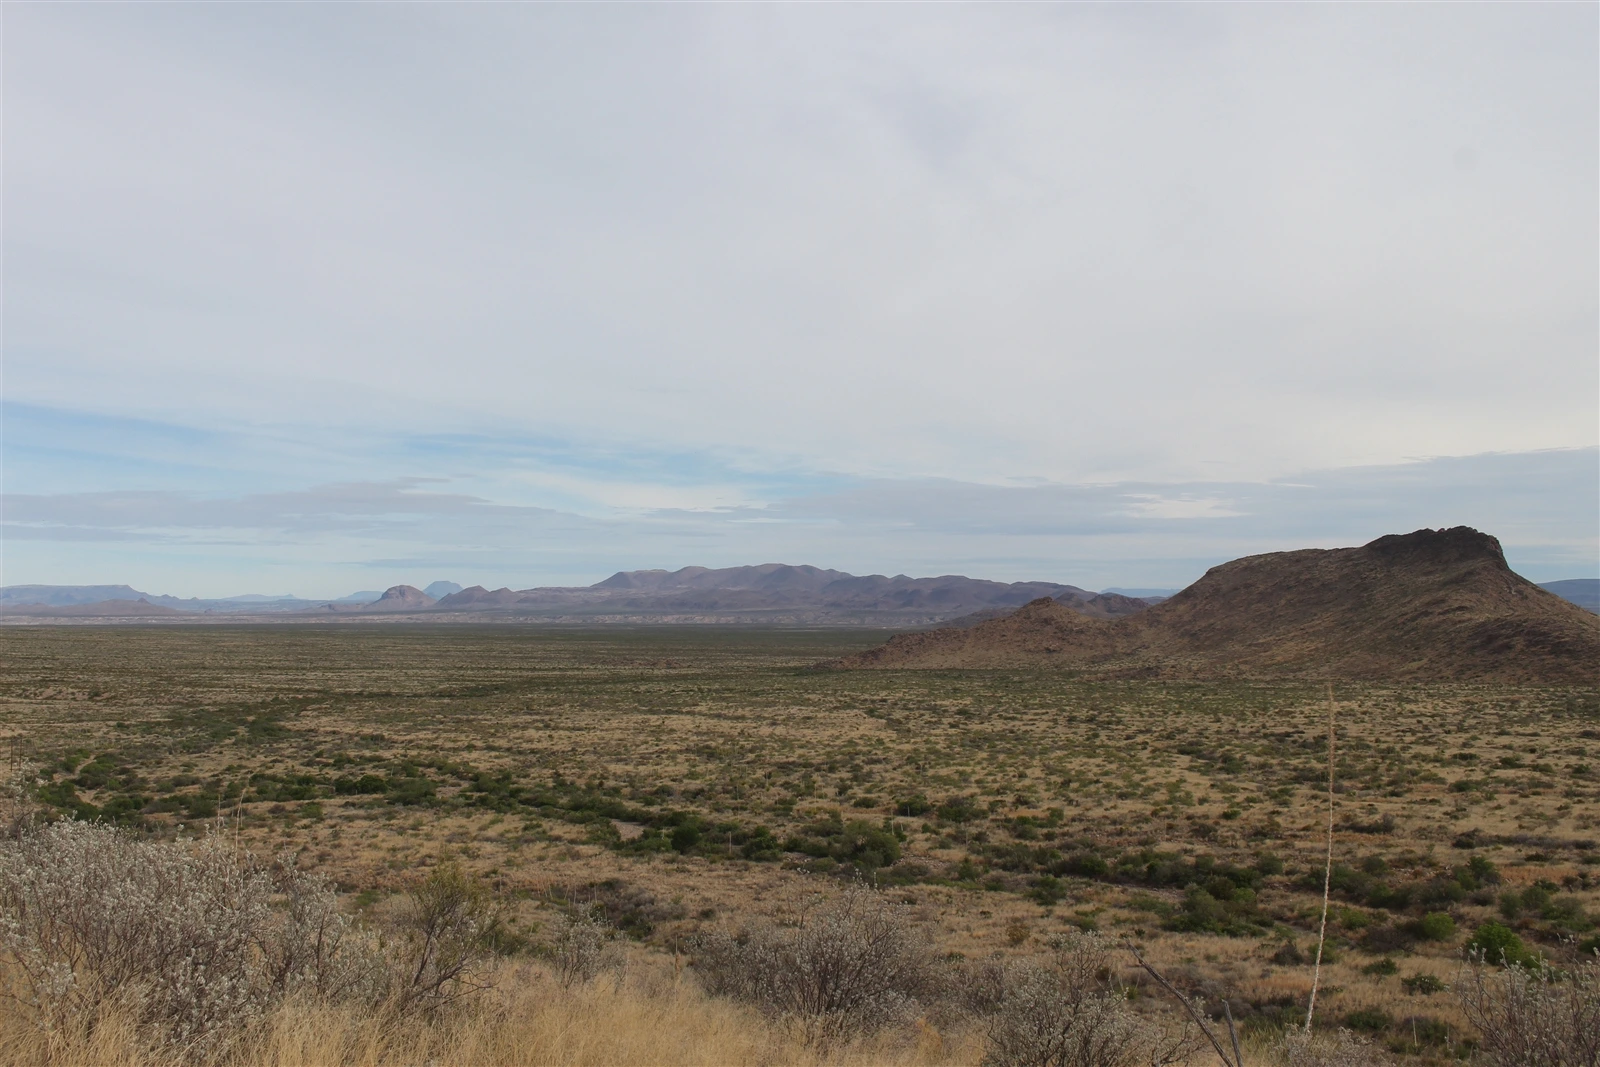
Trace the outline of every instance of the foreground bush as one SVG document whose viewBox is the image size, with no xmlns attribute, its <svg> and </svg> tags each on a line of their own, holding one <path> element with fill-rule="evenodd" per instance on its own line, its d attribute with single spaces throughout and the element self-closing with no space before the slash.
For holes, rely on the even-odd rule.
<svg viewBox="0 0 1600 1067">
<path fill-rule="evenodd" d="M 297 869 L 290 858 L 263 865 L 215 835 L 198 842 L 147 840 L 105 825 L 66 820 L 24 829 L 0 843 L 0 962 L 10 992 L 40 1029 L 60 1031 L 104 1015 L 117 1017 L 157 1045 L 177 1052 L 214 1050 L 271 1008 L 292 998 L 325 1003 L 386 1003 L 396 1010 L 431 1008 L 482 984 L 475 979 L 493 923 L 492 901 L 460 872 L 442 868 L 412 890 L 410 905 L 386 947 L 339 912 L 332 885 Z"/>
<path fill-rule="evenodd" d="M 398 952 L 390 957 L 390 978 L 396 1007 L 431 1009 L 485 987 L 482 969 L 490 945 L 502 924 L 501 908 L 486 888 L 466 875 L 460 868 L 452 864 L 436 868 L 428 878 L 412 887 L 400 922 Z"/>
<path fill-rule="evenodd" d="M 0 845 L 0 954 L 19 988 L 16 994 L 47 1027 L 115 1003 L 141 1027 L 156 1030 L 164 1043 L 184 1048 L 211 1044 L 225 1027 L 250 1020 L 269 1004 L 305 987 L 327 997 L 376 995 L 382 984 L 373 956 L 351 938 L 347 921 L 336 912 L 330 887 L 283 864 L 270 868 L 239 860 L 215 838 L 190 846 L 145 842 L 110 827 L 67 820 L 25 831 Z"/>
<path fill-rule="evenodd" d="M 875 892 L 855 884 L 795 929 L 766 926 L 737 938 L 724 934 L 711 935 L 698 943 L 695 966 L 709 992 L 753 1003 L 769 1015 L 797 1021 L 812 1039 L 826 1041 L 873 1032 L 912 1017 L 932 986 L 931 953 L 924 933 L 910 922 L 904 908 L 890 903 Z"/>
<path fill-rule="evenodd" d="M 1489 1060 L 1499 1067 L 1600 1067 L 1600 963 L 1591 959 L 1567 971 L 1559 971 L 1546 963 L 1493 965 L 1476 952 L 1456 988 L 1465 1013 L 1481 1034 L 1481 1045 Z"/>
<path fill-rule="evenodd" d="M 1125 991 L 1112 982 L 1113 964 L 1111 947 L 1097 935 L 1086 934 L 1063 939 L 1050 963 L 996 964 L 984 969 L 973 986 L 974 1005 L 986 1018 L 987 1051 L 983 1061 L 985 1067 L 1130 1067 L 1147 1064 L 1154 1067 L 1186 1061 L 1200 1047 L 1201 1035 L 1187 1020 L 1172 1030 L 1133 1013 Z"/>
<path fill-rule="evenodd" d="M 1295 1029 L 1284 1035 L 1280 1048 L 1285 1067 L 1387 1067 L 1395 1061 L 1382 1050 L 1347 1030 L 1339 1030 L 1330 1034 L 1306 1034 L 1303 1030 Z"/>
<path fill-rule="evenodd" d="M 562 986 L 568 988 L 592 981 L 604 970 L 616 964 L 615 942 L 617 930 L 590 912 L 569 916 L 558 916 L 554 922 L 548 950 L 548 958 L 554 974 Z"/>
</svg>

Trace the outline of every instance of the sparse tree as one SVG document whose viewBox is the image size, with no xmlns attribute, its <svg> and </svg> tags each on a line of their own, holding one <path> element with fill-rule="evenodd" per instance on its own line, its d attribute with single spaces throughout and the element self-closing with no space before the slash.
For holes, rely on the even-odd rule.
<svg viewBox="0 0 1600 1067">
<path fill-rule="evenodd" d="M 433 1008 L 487 986 L 482 965 L 488 958 L 490 945 L 503 922 L 501 908 L 488 889 L 453 863 L 436 867 L 428 877 L 413 885 L 408 892 L 408 908 L 400 920 L 401 960 L 397 997 L 402 1008 Z"/>
</svg>

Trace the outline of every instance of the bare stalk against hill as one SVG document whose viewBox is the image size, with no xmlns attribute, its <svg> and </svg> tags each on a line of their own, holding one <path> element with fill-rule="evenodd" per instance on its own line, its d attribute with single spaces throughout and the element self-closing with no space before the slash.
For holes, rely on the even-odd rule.
<svg viewBox="0 0 1600 1067">
<path fill-rule="evenodd" d="M 1314 1015 L 1323 959 L 1330 897 L 1335 809 L 1334 779 L 1335 775 L 1335 709 L 1332 682 L 1327 685 L 1328 714 L 1327 767 L 1327 790 L 1328 812 L 1324 884 L 1317 950 L 1305 1027 L 1306 1033 L 1310 1033 Z"/>
</svg>

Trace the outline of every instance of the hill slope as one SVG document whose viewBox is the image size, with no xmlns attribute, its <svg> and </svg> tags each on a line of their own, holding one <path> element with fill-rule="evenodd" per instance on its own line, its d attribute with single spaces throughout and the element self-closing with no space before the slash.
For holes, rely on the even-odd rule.
<svg viewBox="0 0 1600 1067">
<path fill-rule="evenodd" d="M 1049 600 L 1035 600 L 1014 614 L 963 630 L 942 630 L 896 637 L 884 646 L 838 662 L 841 667 L 994 667 L 1026 664 L 1090 670 L 1110 675 L 1207 678 L 1286 676 L 1389 680 L 1449 680 L 1594 684 L 1600 680 L 1600 619 L 1511 572 L 1495 538 L 1466 527 L 1382 537 L 1360 548 L 1298 551 L 1247 557 L 1214 568 L 1195 584 L 1144 612 L 1108 621 L 1085 617 Z"/>
</svg>

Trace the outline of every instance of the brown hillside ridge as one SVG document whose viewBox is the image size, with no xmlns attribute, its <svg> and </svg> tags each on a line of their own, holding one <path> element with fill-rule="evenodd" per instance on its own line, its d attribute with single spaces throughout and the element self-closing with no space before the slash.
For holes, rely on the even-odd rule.
<svg viewBox="0 0 1600 1067">
<path fill-rule="evenodd" d="M 1600 619 L 1510 571 L 1496 538 L 1467 527 L 1384 536 L 1360 548 L 1294 551 L 1246 557 L 1215 567 L 1186 590 L 1137 614 L 1108 620 L 1088 618 L 1044 597 L 1011 614 L 973 627 L 899 635 L 883 646 L 831 663 L 840 668 L 974 668 L 1036 666 L 1068 668 L 1111 677 L 1229 678 L 1234 677 L 1331 677 L 1358 680 L 1469 681 L 1548 684 L 1600 684 Z"/>
</svg>

